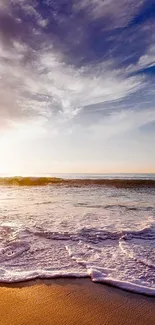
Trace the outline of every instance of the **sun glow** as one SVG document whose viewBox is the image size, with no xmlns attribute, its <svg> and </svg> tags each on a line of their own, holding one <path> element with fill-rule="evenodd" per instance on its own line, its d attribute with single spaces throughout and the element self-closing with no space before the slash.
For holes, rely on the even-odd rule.
<svg viewBox="0 0 155 325">
<path fill-rule="evenodd" d="M 11 136 L 11 134 L 7 134 L 9 135 L 5 135 L 0 138 L 0 176 L 7 176 L 12 175 L 16 173 L 18 168 L 17 167 L 15 154 L 14 149 L 14 142 Z"/>
<path fill-rule="evenodd" d="M 0 176 L 5 176 L 24 175 L 30 163 L 27 154 L 31 155 L 31 160 L 33 160 L 30 151 L 30 146 L 31 148 L 30 142 L 35 139 L 37 139 L 41 136 L 44 136 L 45 132 L 44 128 L 42 126 L 42 119 L 35 121 L 30 121 L 19 123 L 12 123 L 12 128 L 3 134 L 0 138 Z M 29 142 L 28 148 L 26 152 L 25 144 Z"/>
</svg>

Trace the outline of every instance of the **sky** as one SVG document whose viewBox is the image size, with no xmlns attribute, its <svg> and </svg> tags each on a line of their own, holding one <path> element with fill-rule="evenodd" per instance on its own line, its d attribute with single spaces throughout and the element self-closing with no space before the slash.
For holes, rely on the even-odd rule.
<svg viewBox="0 0 155 325">
<path fill-rule="evenodd" d="M 118 173 L 122 172 L 141 173 L 148 173 L 155 172 L 155 2 L 151 0 L 31 0 L 0 0 L 0 174 L 26 175 L 56 173 Z"/>
</svg>

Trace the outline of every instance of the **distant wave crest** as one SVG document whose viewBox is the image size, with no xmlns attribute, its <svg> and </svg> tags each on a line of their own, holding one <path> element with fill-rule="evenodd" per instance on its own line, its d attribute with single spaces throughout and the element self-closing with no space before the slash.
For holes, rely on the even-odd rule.
<svg viewBox="0 0 155 325">
<path fill-rule="evenodd" d="M 140 187 L 155 188 L 155 180 L 147 179 L 67 179 L 52 177 L 1 177 L 0 180 L 0 185 L 3 186 L 44 186 L 49 185 L 70 186 L 76 187 L 85 186 L 110 186 L 118 188 L 129 188 Z"/>
</svg>

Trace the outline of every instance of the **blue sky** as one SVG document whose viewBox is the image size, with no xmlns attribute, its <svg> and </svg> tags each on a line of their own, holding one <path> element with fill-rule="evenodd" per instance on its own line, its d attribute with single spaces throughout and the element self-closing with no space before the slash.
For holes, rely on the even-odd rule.
<svg viewBox="0 0 155 325">
<path fill-rule="evenodd" d="M 0 0 L 0 148 L 1 156 L 0 173 L 24 174 L 62 172 L 155 172 L 155 22 L 155 2 L 150 0 L 84 0 Z"/>
</svg>

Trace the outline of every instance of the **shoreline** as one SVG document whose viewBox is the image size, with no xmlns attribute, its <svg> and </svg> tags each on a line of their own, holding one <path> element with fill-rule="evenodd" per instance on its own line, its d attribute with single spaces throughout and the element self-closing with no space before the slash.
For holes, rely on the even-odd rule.
<svg viewBox="0 0 155 325">
<path fill-rule="evenodd" d="M 91 282 L 96 285 L 106 286 L 107 287 L 112 288 L 126 292 L 130 294 L 134 294 L 150 298 L 154 298 L 155 300 L 155 290 L 150 288 L 147 288 L 143 286 L 138 286 L 129 282 L 128 283 L 128 287 L 125 282 L 110 279 L 100 280 L 92 280 L 91 276 L 89 275 L 79 277 L 75 276 L 70 276 L 69 275 L 65 276 L 47 277 L 42 278 L 37 277 L 35 278 L 17 281 L 10 282 L 0 281 L 0 288 L 6 287 L 9 288 L 20 288 L 32 286 L 39 282 L 40 283 L 53 283 L 53 281 L 59 281 L 63 280 L 68 281 L 85 281 L 85 279 Z"/>
<path fill-rule="evenodd" d="M 80 325 L 102 325 L 106 324 L 119 325 L 129 325 L 133 324 L 140 325 L 154 325 L 155 315 L 155 298 L 129 292 L 107 285 L 97 283 L 93 283 L 90 279 L 60 278 L 59 279 L 43 280 L 33 280 L 25 282 L 10 284 L 0 283 L 0 325 L 55 325 L 72 325 L 70 324 Z"/>
</svg>

